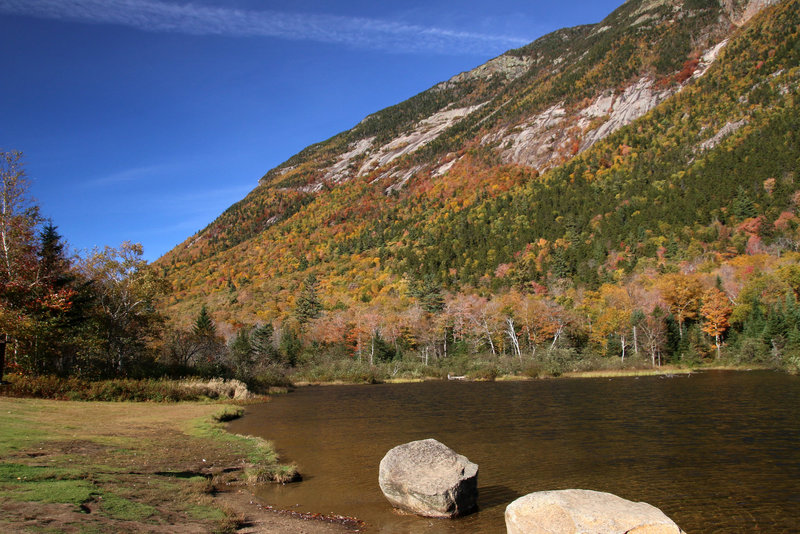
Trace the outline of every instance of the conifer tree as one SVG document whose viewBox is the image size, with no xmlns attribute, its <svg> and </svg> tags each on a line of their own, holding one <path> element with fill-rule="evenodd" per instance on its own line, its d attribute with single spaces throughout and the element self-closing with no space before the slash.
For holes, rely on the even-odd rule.
<svg viewBox="0 0 800 534">
<path fill-rule="evenodd" d="M 320 316 L 322 312 L 322 306 L 319 300 L 317 293 L 318 282 L 314 274 L 310 273 L 304 281 L 302 290 L 297 300 L 294 314 L 300 324 L 303 325 Z"/>
<path fill-rule="evenodd" d="M 197 317 L 194 324 L 193 329 L 194 334 L 203 337 L 212 338 L 216 336 L 216 326 L 211 318 L 205 305 L 203 305 L 200 312 Z"/>
<path fill-rule="evenodd" d="M 251 340 L 251 329 L 248 327 L 243 327 L 238 331 L 229 348 L 229 360 L 233 367 L 235 376 L 240 379 L 244 379 L 249 376 L 254 362 L 254 352 Z"/>
<path fill-rule="evenodd" d="M 737 190 L 737 194 L 732 203 L 732 212 L 738 217 L 742 219 L 753 217 L 755 217 L 757 213 L 754 202 L 743 186 L 739 186 Z"/>
<path fill-rule="evenodd" d="M 410 282 L 410 295 L 419 300 L 423 310 L 430 314 L 435 314 L 441 312 L 444 308 L 444 298 L 441 286 L 437 283 L 432 275 L 426 275 L 420 282 Z"/>
<path fill-rule="evenodd" d="M 275 353 L 275 349 L 273 343 L 274 329 L 271 323 L 267 323 L 265 324 L 254 328 L 250 335 L 250 340 L 251 346 L 256 357 L 270 360 L 274 359 Z"/>
</svg>

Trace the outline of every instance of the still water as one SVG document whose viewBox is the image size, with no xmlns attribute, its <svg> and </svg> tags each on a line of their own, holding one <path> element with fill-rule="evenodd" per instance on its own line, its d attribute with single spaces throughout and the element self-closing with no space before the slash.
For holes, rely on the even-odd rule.
<svg viewBox="0 0 800 534">
<path fill-rule="evenodd" d="M 367 532 L 394 533 L 505 533 L 503 514 L 506 505 L 519 496 L 535 491 L 576 488 L 611 492 L 629 500 L 648 502 L 662 510 L 689 533 L 800 532 L 800 377 L 760 372 L 707 372 L 689 376 L 600 379 L 575 379 L 482 383 L 441 382 L 364 386 L 307 387 L 274 399 L 269 403 L 248 407 L 245 417 L 229 425 L 232 432 L 262 436 L 274 441 L 284 459 L 297 463 L 305 480 L 298 484 L 265 487 L 258 495 L 268 503 L 295 510 L 355 516 L 367 523 Z M 378 488 L 378 464 L 385 453 L 395 445 L 431 436 L 479 464 L 479 513 L 453 521 L 428 519 L 394 513 Z"/>
</svg>

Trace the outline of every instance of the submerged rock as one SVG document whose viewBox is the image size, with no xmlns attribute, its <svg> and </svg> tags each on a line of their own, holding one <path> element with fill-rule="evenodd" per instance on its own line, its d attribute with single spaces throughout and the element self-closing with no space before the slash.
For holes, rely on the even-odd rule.
<svg viewBox="0 0 800 534">
<path fill-rule="evenodd" d="M 569 489 L 569 490 L 535 492 L 522 497 L 514 501 L 506 508 L 505 519 L 508 534 L 666 534 L 684 534 L 682 530 L 658 508 L 643 502 L 632 502 L 612 494 L 588 490 Z"/>
<path fill-rule="evenodd" d="M 422 516 L 450 518 L 467 514 L 477 509 L 477 484 L 478 466 L 441 443 L 433 439 L 426 439 L 400 445 L 390 450 L 380 462 L 379 483 L 381 490 L 393 506 Z"/>
</svg>

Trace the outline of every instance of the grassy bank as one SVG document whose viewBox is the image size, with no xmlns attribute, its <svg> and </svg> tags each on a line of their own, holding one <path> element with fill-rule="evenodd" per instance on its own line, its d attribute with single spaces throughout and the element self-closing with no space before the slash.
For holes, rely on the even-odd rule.
<svg viewBox="0 0 800 534">
<path fill-rule="evenodd" d="M 213 403 L 133 403 L 78 402 L 0 397 L 0 532 L 223 532 L 235 530 L 239 515 L 235 510 L 224 510 L 213 496 L 216 489 L 229 483 L 257 482 L 274 479 L 287 480 L 296 476 L 293 468 L 280 465 L 270 444 L 262 440 L 229 434 L 222 429 L 220 421 L 238 416 L 241 408 Z"/>
</svg>

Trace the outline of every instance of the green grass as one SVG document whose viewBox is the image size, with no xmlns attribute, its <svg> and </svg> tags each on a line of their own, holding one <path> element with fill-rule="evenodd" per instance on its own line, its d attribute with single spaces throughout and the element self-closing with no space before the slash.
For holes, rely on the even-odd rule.
<svg viewBox="0 0 800 534">
<path fill-rule="evenodd" d="M 202 520 L 222 521 L 227 518 L 226 514 L 222 511 L 216 508 L 210 506 L 196 505 L 191 505 L 186 507 L 186 511 L 189 516 L 195 519 Z"/>
<path fill-rule="evenodd" d="M 244 476 L 248 483 L 255 484 L 270 482 L 286 483 L 298 479 L 299 475 L 296 466 L 292 465 L 280 464 L 277 452 L 271 442 L 258 437 L 233 434 L 225 431 L 221 423 L 240 416 L 245 412 L 241 408 L 225 406 L 208 418 L 199 418 L 192 421 L 186 429 L 187 434 L 198 437 L 208 437 L 228 443 L 232 447 L 246 455 L 248 462 L 252 465 L 245 470 Z"/>
<path fill-rule="evenodd" d="M 127 499 L 115 493 L 106 491 L 101 497 L 100 500 L 103 513 L 109 517 L 116 519 L 130 521 L 143 521 L 157 514 L 157 509 L 152 506 Z"/>
<path fill-rule="evenodd" d="M 93 483 L 83 480 L 46 480 L 34 483 L 22 485 L 13 494 L 17 500 L 39 502 L 52 503 L 71 504 L 77 507 L 93 498 L 97 494 L 98 489 Z"/>
<path fill-rule="evenodd" d="M 89 500 L 99 492 L 98 487 L 92 482 L 86 479 L 85 475 L 80 469 L 56 468 L 35 466 L 13 463 L 0 463 L 0 497 L 20 501 L 70 504 L 78 507 Z"/>
<path fill-rule="evenodd" d="M 225 406 L 224 408 L 212 415 L 212 419 L 217 422 L 220 423 L 228 422 L 239 418 L 244 415 L 244 409 L 240 407 L 234 406 Z"/>
<path fill-rule="evenodd" d="M 42 441 L 47 434 L 43 429 L 31 426 L 27 421 L 39 410 L 35 404 L 14 404 L 0 409 L 0 438 L 0 457 L 4 457 L 13 451 L 23 450 L 32 444 Z"/>
</svg>

